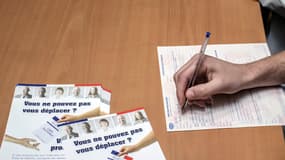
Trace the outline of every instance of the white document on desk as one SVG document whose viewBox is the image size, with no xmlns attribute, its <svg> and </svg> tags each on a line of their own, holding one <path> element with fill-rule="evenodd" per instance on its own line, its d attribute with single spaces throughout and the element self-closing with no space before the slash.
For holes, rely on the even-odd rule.
<svg viewBox="0 0 285 160">
<path fill-rule="evenodd" d="M 199 52 L 200 45 L 196 46 L 182 46 L 158 47 L 158 55 L 162 88 L 165 114 L 166 120 L 167 131 L 173 131 L 196 130 L 222 128 L 250 127 L 259 126 L 285 125 L 285 98 L 284 93 L 281 87 L 271 87 L 247 90 L 242 91 L 233 95 L 222 95 L 214 97 L 214 106 L 204 108 L 193 107 L 187 109 L 186 113 L 182 113 L 177 101 L 175 84 L 173 78 L 174 73 L 195 54 Z M 207 47 L 206 54 L 234 63 L 245 63 L 257 60 L 270 55 L 269 50 L 266 43 L 254 43 L 250 44 L 237 44 L 215 45 L 208 45 Z"/>
</svg>

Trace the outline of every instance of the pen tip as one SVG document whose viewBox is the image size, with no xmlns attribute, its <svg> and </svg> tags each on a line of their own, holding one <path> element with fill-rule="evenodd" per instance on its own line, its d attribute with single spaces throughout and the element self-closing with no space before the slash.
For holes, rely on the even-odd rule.
<svg viewBox="0 0 285 160">
<path fill-rule="evenodd" d="M 210 32 L 206 32 L 206 38 L 209 38 L 211 34 Z"/>
</svg>

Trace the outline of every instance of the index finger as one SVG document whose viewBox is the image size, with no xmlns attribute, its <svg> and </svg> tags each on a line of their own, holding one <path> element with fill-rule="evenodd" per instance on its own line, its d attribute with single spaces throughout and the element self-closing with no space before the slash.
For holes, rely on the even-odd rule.
<svg viewBox="0 0 285 160">
<path fill-rule="evenodd" d="M 39 151 L 39 148 L 38 147 L 40 143 L 33 144 L 33 147 L 31 147 Z"/>
<path fill-rule="evenodd" d="M 178 70 L 174 75 L 174 80 L 176 87 L 176 93 L 178 101 L 180 106 L 182 106 L 185 101 L 186 97 L 185 96 L 185 92 L 187 85 L 188 82 L 192 77 L 194 73 L 196 66 L 197 65 L 195 65 L 199 56 L 200 55 L 195 55 Z"/>
</svg>

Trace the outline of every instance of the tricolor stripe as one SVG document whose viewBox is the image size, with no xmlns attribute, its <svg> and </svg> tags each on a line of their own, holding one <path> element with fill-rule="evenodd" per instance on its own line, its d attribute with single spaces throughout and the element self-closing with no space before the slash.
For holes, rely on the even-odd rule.
<svg viewBox="0 0 285 160">
<path fill-rule="evenodd" d="M 88 119 L 80 119 L 82 120 L 72 121 L 68 122 L 59 124 L 57 126 L 59 127 L 68 125 L 81 122 L 88 121 Z"/>
<path fill-rule="evenodd" d="M 121 112 L 116 113 L 118 114 L 118 115 L 127 113 L 136 111 L 141 110 L 145 109 L 143 108 L 145 107 L 139 107 L 141 108 L 136 108 L 134 109 Z"/>
<path fill-rule="evenodd" d="M 102 86 L 102 84 L 98 83 L 94 83 L 96 84 L 76 84 L 74 85 L 79 87 L 82 86 L 80 87 L 85 86 Z"/>
<path fill-rule="evenodd" d="M 42 87 L 46 87 L 48 85 L 44 84 L 28 84 L 20 83 L 15 86 L 35 86 L 38 87 L 36 86 Z"/>
</svg>

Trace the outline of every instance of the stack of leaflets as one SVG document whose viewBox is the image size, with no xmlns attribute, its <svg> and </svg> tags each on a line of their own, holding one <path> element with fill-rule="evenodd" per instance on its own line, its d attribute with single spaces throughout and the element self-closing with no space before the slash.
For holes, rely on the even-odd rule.
<svg viewBox="0 0 285 160">
<path fill-rule="evenodd" d="M 102 160 L 118 160 L 153 159 L 160 160 L 165 159 L 158 142 L 156 140 L 151 126 L 143 108 L 137 108 L 132 110 L 124 112 L 86 119 L 83 119 L 77 122 L 69 122 L 60 124 L 59 126 L 62 138 L 58 139 L 58 142 L 62 142 L 66 150 L 70 151 L 68 156 L 70 160 L 87 160 L 93 157 Z M 132 150 L 138 152 L 133 152 L 126 155 L 119 156 L 120 152 L 124 152 L 124 150 Z M 67 134 L 71 127 L 73 132 L 79 136 L 75 138 Z M 70 139 L 65 140 L 66 135 Z"/>
<path fill-rule="evenodd" d="M 15 89 L 14 96 L 11 106 L 9 117 L 5 133 L 0 150 L 0 159 L 11 160 L 48 160 L 52 159 L 69 160 L 87 160 L 91 159 L 108 160 L 124 160 L 147 159 L 165 159 L 158 143 L 155 139 L 152 129 L 145 112 L 142 108 L 135 109 L 130 111 L 113 114 L 109 114 L 110 108 L 111 92 L 99 84 L 66 84 L 62 85 L 46 84 L 18 84 Z"/>
</svg>

